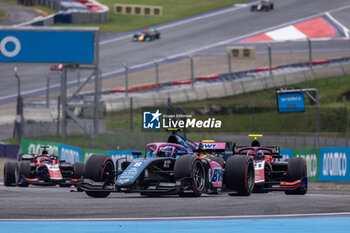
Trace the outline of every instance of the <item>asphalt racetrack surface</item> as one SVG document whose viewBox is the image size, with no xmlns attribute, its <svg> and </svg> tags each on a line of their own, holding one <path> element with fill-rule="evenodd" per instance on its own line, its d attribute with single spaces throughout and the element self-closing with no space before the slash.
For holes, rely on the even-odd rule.
<svg viewBox="0 0 350 233">
<path fill-rule="evenodd" d="M 208 49 L 237 40 L 246 36 L 266 30 L 271 30 L 298 20 L 306 19 L 307 17 L 316 16 L 328 12 L 332 15 L 340 22 L 347 24 L 349 16 L 350 7 L 350 0 L 319 0 L 315 1 L 295 0 L 274 0 L 275 10 L 268 12 L 250 12 L 250 5 L 244 4 L 235 8 L 230 8 L 221 12 L 208 17 L 204 17 L 194 20 L 182 20 L 172 24 L 158 27 L 161 33 L 161 39 L 148 43 L 135 43 L 131 42 L 131 34 L 124 37 L 120 34 L 101 35 L 99 63 L 103 76 L 124 69 L 122 65 L 124 62 L 130 66 L 140 65 L 160 59 L 177 57 L 183 55 L 190 55 L 203 54 L 207 50 L 207 55 L 211 55 L 213 51 Z M 45 88 L 45 73 L 49 72 L 50 64 L 0 64 L 1 76 L 0 99 L 6 96 L 11 96 L 16 94 L 16 80 L 14 77 L 14 66 L 18 66 L 18 72 L 21 77 L 21 87 L 23 92 L 32 91 L 38 89 Z M 59 77 L 55 80 L 52 80 L 52 85 L 59 83 Z M 226 52 L 222 48 L 218 48 L 222 53 Z"/>
<path fill-rule="evenodd" d="M 231 196 L 227 194 L 215 195 L 209 195 L 205 194 L 198 198 L 181 198 L 177 196 L 166 196 L 154 198 L 148 197 L 144 197 L 139 194 L 112 193 L 109 197 L 102 199 L 97 199 L 89 197 L 83 192 L 70 192 L 71 188 L 45 187 L 31 186 L 27 188 L 13 187 L 6 187 L 0 184 L 0 219 L 56 219 L 127 218 L 154 218 L 175 217 L 236 216 L 306 214 L 350 212 L 350 191 L 312 190 L 303 196 L 294 196 L 286 195 L 282 192 L 273 192 L 265 194 L 253 194 L 249 197 Z"/>
</svg>

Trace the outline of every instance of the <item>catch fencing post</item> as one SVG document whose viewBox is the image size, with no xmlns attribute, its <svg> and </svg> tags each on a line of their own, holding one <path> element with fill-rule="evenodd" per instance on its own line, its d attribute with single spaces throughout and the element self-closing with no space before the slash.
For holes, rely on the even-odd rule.
<svg viewBox="0 0 350 233">
<path fill-rule="evenodd" d="M 63 65 L 63 69 L 61 74 L 61 92 L 60 97 L 61 97 L 60 101 L 62 106 L 62 117 L 61 130 L 62 136 L 65 140 L 67 135 L 66 129 L 67 125 L 67 112 L 66 114 L 67 104 L 66 94 L 67 88 L 67 72 L 66 67 L 67 66 Z"/>
<path fill-rule="evenodd" d="M 23 99 L 21 95 L 21 82 L 20 77 L 17 72 L 17 67 L 14 67 L 14 75 L 17 80 L 17 102 L 16 117 L 14 131 L 14 133 L 17 133 L 17 136 L 20 141 L 21 142 L 23 135 L 23 122 L 24 124 L 23 115 Z"/>
<path fill-rule="evenodd" d="M 228 64 L 229 72 L 229 76 L 232 81 L 232 69 L 231 58 L 231 54 L 227 51 Z"/>
<path fill-rule="evenodd" d="M 98 137 L 99 133 L 99 115 L 100 109 L 99 105 L 100 91 L 100 73 L 98 67 L 99 66 L 97 66 L 94 71 L 95 73 L 95 84 L 94 103 L 94 128 L 93 137 L 96 138 Z"/>
<path fill-rule="evenodd" d="M 194 70 L 193 59 L 192 55 L 187 56 L 189 57 L 190 61 L 191 76 L 191 83 L 193 89 L 194 87 Z"/>
<path fill-rule="evenodd" d="M 46 76 L 47 85 L 46 92 L 46 105 L 48 109 L 49 107 L 49 94 L 50 82 L 50 78 L 48 74 L 44 75 Z"/>
<path fill-rule="evenodd" d="M 271 81 L 272 79 L 272 74 L 273 76 L 272 71 L 272 57 L 271 48 L 270 44 L 266 44 L 266 45 L 268 48 L 268 53 L 269 69 L 269 74 Z M 267 79 L 265 77 L 265 85 L 266 89 L 268 87 L 267 83 Z"/>
<path fill-rule="evenodd" d="M 155 79 L 156 83 L 156 89 L 158 93 L 159 89 L 159 73 L 158 64 L 156 60 L 153 61 L 155 65 L 156 81 Z"/>
<path fill-rule="evenodd" d="M 309 56 L 309 66 L 312 73 L 313 73 L 312 60 L 312 44 L 310 39 L 308 37 L 307 39 L 308 44 Z"/>
<path fill-rule="evenodd" d="M 131 97 L 130 100 L 130 130 L 132 133 L 133 129 L 133 97 Z"/>
<path fill-rule="evenodd" d="M 128 96 L 128 67 L 126 63 L 121 64 L 125 67 L 125 96 Z"/>
</svg>

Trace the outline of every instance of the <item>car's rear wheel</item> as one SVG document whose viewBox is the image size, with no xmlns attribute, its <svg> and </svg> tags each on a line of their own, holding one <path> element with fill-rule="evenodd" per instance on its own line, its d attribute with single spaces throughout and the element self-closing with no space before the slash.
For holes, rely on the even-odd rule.
<svg viewBox="0 0 350 233">
<path fill-rule="evenodd" d="M 174 174 L 175 180 L 180 180 L 185 179 L 188 183 L 189 189 L 193 192 L 189 193 L 181 193 L 178 195 L 183 196 L 194 196 L 196 197 L 201 196 L 205 189 L 205 184 L 206 178 L 205 169 L 203 164 L 199 157 L 195 155 L 185 155 L 180 157 L 176 160 L 176 162 L 174 168 Z"/>
<path fill-rule="evenodd" d="M 6 162 L 4 166 L 4 185 L 7 186 L 16 186 L 16 176 L 17 162 Z"/>
<path fill-rule="evenodd" d="M 79 179 L 84 176 L 84 163 L 82 162 L 76 162 L 75 164 L 74 162 L 73 169 L 73 178 L 75 179 Z"/>
<path fill-rule="evenodd" d="M 237 191 L 239 195 L 245 196 L 249 196 L 253 192 L 255 179 L 254 172 L 254 167 L 253 160 L 249 156 L 245 155 L 234 155 L 229 158 L 226 163 L 226 170 L 225 179 L 226 179 L 225 183 L 227 188 Z"/>
<path fill-rule="evenodd" d="M 114 164 L 111 158 L 106 155 L 101 155 L 95 154 L 90 156 L 85 165 L 84 173 L 85 177 L 85 178 L 90 179 L 96 182 L 106 182 L 108 178 L 114 171 Z M 86 191 L 86 194 L 91 197 L 98 198 L 104 198 L 108 196 L 109 196 L 110 192 L 108 191 Z"/>
<path fill-rule="evenodd" d="M 293 157 L 295 158 L 290 158 L 288 161 L 288 181 L 291 182 L 299 180 L 302 178 L 307 176 L 306 161 L 304 158 L 298 157 Z M 288 195 L 304 195 L 307 193 L 307 189 L 299 189 L 295 190 L 290 190 L 284 192 Z"/>
</svg>

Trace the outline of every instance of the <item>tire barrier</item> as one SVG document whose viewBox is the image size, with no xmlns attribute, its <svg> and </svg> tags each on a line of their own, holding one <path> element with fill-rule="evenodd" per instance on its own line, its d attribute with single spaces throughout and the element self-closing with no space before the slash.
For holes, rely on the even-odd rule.
<svg viewBox="0 0 350 233">
<path fill-rule="evenodd" d="M 18 25 L 19 26 L 50 26 L 54 24 L 69 24 L 73 23 L 76 24 L 87 23 L 98 24 L 107 22 L 109 19 L 109 10 L 108 6 L 103 5 L 98 2 L 94 0 L 34 0 L 36 5 L 41 5 L 53 9 L 58 12 L 54 14 L 46 17 L 41 17 L 38 19 Z"/>
<path fill-rule="evenodd" d="M 227 50 L 228 54 L 229 53 L 232 58 L 254 58 L 255 56 L 255 48 L 251 47 L 228 47 Z"/>
<path fill-rule="evenodd" d="M 163 8 L 160 6 L 151 6 L 143 5 L 123 4 L 115 4 L 114 6 L 114 10 L 115 14 L 123 15 L 127 15 L 146 16 L 162 16 L 163 14 Z"/>
</svg>

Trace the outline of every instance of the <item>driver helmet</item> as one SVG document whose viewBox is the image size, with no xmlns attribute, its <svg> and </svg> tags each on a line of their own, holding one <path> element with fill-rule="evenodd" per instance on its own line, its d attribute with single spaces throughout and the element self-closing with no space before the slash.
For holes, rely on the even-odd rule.
<svg viewBox="0 0 350 233">
<path fill-rule="evenodd" d="M 251 150 L 247 152 L 247 155 L 251 156 L 255 156 L 255 154 L 256 154 L 254 150 Z"/>
<path fill-rule="evenodd" d="M 149 151 L 146 156 L 148 158 L 149 158 L 153 157 L 154 153 L 155 152 Z"/>
<path fill-rule="evenodd" d="M 262 158 L 264 154 L 262 150 L 258 150 L 256 153 L 256 154 L 258 158 Z"/>
<path fill-rule="evenodd" d="M 172 147 L 163 147 L 159 148 L 157 155 L 163 157 L 171 157 L 174 151 L 174 148 Z"/>
</svg>

